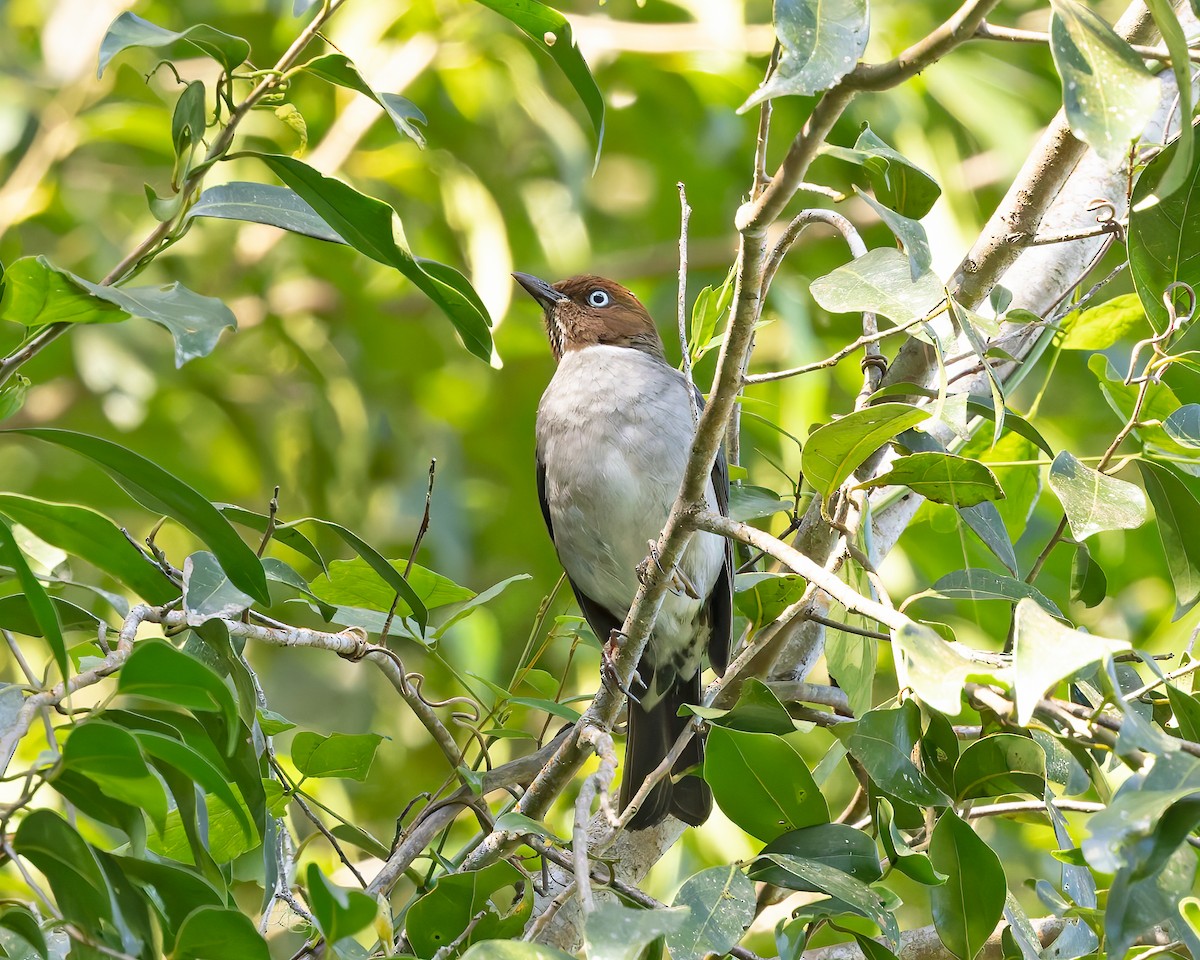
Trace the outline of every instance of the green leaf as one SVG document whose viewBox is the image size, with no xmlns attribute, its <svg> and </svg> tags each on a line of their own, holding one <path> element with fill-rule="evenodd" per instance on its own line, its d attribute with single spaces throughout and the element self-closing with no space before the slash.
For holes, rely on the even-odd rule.
<svg viewBox="0 0 1200 960">
<path fill-rule="evenodd" d="M 759 486 L 738 483 L 730 486 L 730 517 L 745 522 L 774 515 L 781 512 L 791 511 L 794 507 L 794 501 L 780 499 L 772 490 Z"/>
<path fill-rule="evenodd" d="M 151 771 L 134 736 L 118 725 L 97 719 L 82 724 L 72 730 L 62 749 L 62 761 L 65 768 L 73 770 L 93 781 L 105 795 L 142 810 L 147 814 L 160 832 L 164 829 L 168 806 L 167 796 L 161 783 Z"/>
<path fill-rule="evenodd" d="M 297 521 L 292 523 L 276 524 L 273 530 L 271 540 L 282 544 L 299 553 L 324 570 L 326 565 L 320 553 L 309 538 L 294 526 Z M 213 504 L 223 516 L 234 522 L 248 527 L 264 534 L 268 527 L 269 519 L 267 515 L 247 510 L 235 505 L 220 503 Z"/>
<path fill-rule="evenodd" d="M 329 178 L 295 158 L 261 153 L 258 157 L 289 187 L 310 205 L 327 224 L 355 249 L 374 260 L 398 270 L 441 309 L 456 327 L 468 351 L 488 362 L 492 356 L 491 320 L 468 281 L 450 267 L 414 257 L 403 241 L 396 212 L 385 202 L 360 193 L 341 181 Z M 520 0 L 541 7 L 535 0 Z"/>
<path fill-rule="evenodd" d="M 911 282 L 915 283 L 931 269 L 932 259 L 926 232 L 919 220 L 910 218 L 896 212 L 855 186 L 855 191 L 876 213 L 901 243 L 909 261 Z"/>
<path fill-rule="evenodd" d="M 868 711 L 874 700 L 873 691 L 878 662 L 878 640 L 835 629 L 827 631 L 825 639 L 825 656 L 829 674 L 846 694 L 853 714 L 858 716 Z"/>
<path fill-rule="evenodd" d="M 970 660 L 935 633 L 931 628 L 909 622 L 892 631 L 892 649 L 899 686 L 911 688 L 925 704 L 951 717 L 959 714 L 962 710 L 961 696 L 964 686 L 970 677 L 987 673 L 987 668 Z"/>
<path fill-rule="evenodd" d="M 1051 465 L 1048 482 L 1064 508 L 1073 538 L 1081 541 L 1099 532 L 1140 527 L 1146 518 L 1146 499 L 1141 489 L 1131 483 L 1108 476 L 1088 467 L 1064 450 L 1060 452 Z"/>
<path fill-rule="evenodd" d="M 176 166 L 172 182 L 176 184 L 182 181 L 188 170 L 188 166 L 194 149 L 202 143 L 206 127 L 206 112 L 205 87 L 202 81 L 190 81 L 177 101 L 172 120 L 172 140 L 176 157 Z"/>
<path fill-rule="evenodd" d="M 855 164 L 863 170 L 876 198 L 887 207 L 908 218 L 919 220 L 929 212 L 941 193 L 940 187 L 932 177 L 882 140 L 864 123 L 853 149 L 823 144 L 820 153 Z"/>
<path fill-rule="evenodd" d="M 98 463 L 134 499 L 149 510 L 171 516 L 210 547 L 234 584 L 260 602 L 269 603 L 269 595 L 262 566 L 255 554 L 237 535 L 213 505 L 193 489 L 152 462 L 118 445 L 100 438 L 70 431 L 47 428 L 24 428 L 5 431 L 10 434 L 22 434 L 70 449 Z"/>
<path fill-rule="evenodd" d="M 696 299 L 692 310 L 688 350 L 693 362 L 698 362 L 706 353 L 717 345 L 717 330 L 718 324 L 731 305 L 735 283 L 735 272 L 731 269 L 720 287 L 705 286 Z"/>
<path fill-rule="evenodd" d="M 364 830 L 352 824 L 346 823 L 340 823 L 331 828 L 330 832 L 335 838 L 358 847 L 377 859 L 386 860 L 390 855 L 391 851 L 385 844 Z"/>
<path fill-rule="evenodd" d="M 23 595 L 24 604 L 32 614 L 37 629 L 36 633 L 46 640 L 64 680 L 69 676 L 70 664 L 57 611 L 45 589 L 30 569 L 13 536 L 10 525 L 0 517 L 0 565 L 9 567 L 14 570 Z"/>
<path fill-rule="evenodd" d="M 361 781 L 366 780 L 378 746 L 384 738 L 376 734 L 347 734 L 335 733 L 325 737 L 307 730 L 296 734 L 292 744 L 291 757 L 300 773 L 306 777 L 351 779 Z"/>
<path fill-rule="evenodd" d="M 42 960 L 49 957 L 48 949 L 37 919 L 26 906 L 16 903 L 0 904 L 0 929 L 6 930 L 12 936 L 16 937 L 19 942 L 15 944 L 10 943 L 9 948 L 26 949 L 35 953 Z M 17 952 L 17 956 L 24 955 Z"/>
<path fill-rule="evenodd" d="M 200 551 L 185 558 L 183 570 L 183 606 L 189 626 L 199 626 L 213 618 L 236 619 L 253 604 L 253 598 L 240 590 L 231 583 L 214 555 L 206 551 Z"/>
<path fill-rule="evenodd" d="M 204 217 L 262 223 L 302 235 L 339 244 L 346 244 L 342 237 L 326 223 L 307 202 L 289 188 L 274 185 L 235 181 L 204 189 L 196 203 L 187 211 L 186 218 Z"/>
<path fill-rule="evenodd" d="M 448 617 L 441 623 L 433 633 L 435 639 L 440 638 L 455 624 L 469 616 L 482 606 L 501 594 L 514 583 L 533 579 L 530 574 L 518 574 L 501 581 L 463 602 L 453 605 Z"/>
<path fill-rule="evenodd" d="M 736 609 L 753 623 L 759 625 L 771 622 L 788 607 L 800 598 L 807 586 L 807 582 L 798 575 L 761 572 L 736 575 L 734 601 Z"/>
<path fill-rule="evenodd" d="M 55 267 L 44 256 L 19 258 L 4 273 L 3 291 L 0 295 L 0 320 L 8 320 L 30 328 L 56 323 L 88 323 L 115 322 L 127 319 L 128 313 L 106 300 L 94 298 L 74 274 Z"/>
<path fill-rule="evenodd" d="M 1107 596 L 1107 579 L 1103 570 L 1091 555 L 1085 544 L 1077 544 L 1072 564 L 1071 585 L 1071 599 L 1082 602 L 1088 609 L 1097 605 Z"/>
<path fill-rule="evenodd" d="M 1178 142 L 1173 142 L 1149 163 L 1136 182 L 1131 198 L 1128 243 L 1131 278 L 1153 328 L 1160 331 L 1166 329 L 1168 314 L 1162 299 L 1171 283 L 1182 282 L 1200 290 L 1200 220 L 1193 215 L 1200 192 L 1200 152 L 1194 152 L 1181 189 L 1167 193 L 1164 182 L 1180 148 Z"/>
<path fill-rule="evenodd" d="M 1072 133 L 1091 147 L 1114 169 L 1126 159 L 1132 142 L 1140 135 L 1159 101 L 1159 85 L 1142 60 L 1108 24 L 1088 8 L 1072 0 L 1052 0 L 1051 51 L 1062 82 L 1064 108 Z"/>
<path fill-rule="evenodd" d="M 1054 616 L 1061 617 L 1062 613 L 1056 605 L 1032 584 L 982 568 L 969 568 L 944 575 L 929 589 L 910 596 L 900 608 L 904 609 L 919 599 L 936 598 L 978 602 L 992 600 L 1015 602 L 1025 598 L 1032 599 Z"/>
<path fill-rule="evenodd" d="M 103 570 L 153 604 L 163 604 L 178 596 L 179 590 L 131 544 L 112 521 L 99 512 L 80 505 L 54 503 L 14 493 L 0 493 L 0 513 L 30 530 L 41 539 Z"/>
<path fill-rule="evenodd" d="M 892 866 L 901 873 L 918 882 L 927 886 L 937 885 L 946 882 L 947 876 L 935 870 L 927 855 L 916 851 L 911 848 L 900 829 L 896 826 L 894 810 L 887 798 L 879 797 L 877 805 L 880 838 Z"/>
<path fill-rule="evenodd" d="M 818 825 L 787 833 L 773 840 L 763 849 L 762 854 L 779 854 L 822 863 L 852 876 L 864 883 L 872 883 L 883 875 L 875 843 L 866 833 L 844 824 L 830 823 Z M 820 887 L 803 885 L 804 881 L 789 874 L 769 862 L 765 864 L 760 861 L 749 872 L 750 879 L 785 886 L 794 889 L 823 892 Z"/>
<path fill-rule="evenodd" d="M 1196 539 L 1200 527 L 1200 504 L 1180 479 L 1166 467 L 1151 461 L 1137 461 L 1146 491 L 1154 508 L 1157 528 L 1176 594 L 1176 619 L 1195 604 L 1200 597 L 1200 540 Z"/>
<path fill-rule="evenodd" d="M 844 76 L 853 70 L 866 47 L 869 31 L 869 16 L 867 0 L 774 0 L 773 23 L 782 51 L 777 68 L 738 110 L 743 112 L 764 100 L 783 95 L 808 96 L 831 87 Z"/>
<path fill-rule="evenodd" d="M 22 375 L 16 373 L 8 382 L 0 386 L 0 420 L 4 420 L 18 412 L 23 406 L 31 381 Z"/>
<path fill-rule="evenodd" d="M 739 942 L 755 916 L 755 888 L 735 863 L 706 869 L 688 878 L 673 899 L 673 907 L 687 907 L 689 912 L 680 928 L 666 932 L 666 941 L 672 960 L 698 960 L 709 955 L 723 955 Z"/>
<path fill-rule="evenodd" d="M 154 287 L 118 288 L 102 286 L 75 276 L 74 281 L 93 295 L 116 305 L 129 314 L 158 323 L 170 332 L 175 341 L 175 365 L 180 368 L 189 360 L 208 355 L 214 350 L 222 332 L 227 327 L 237 330 L 236 318 L 226 305 L 217 299 L 200 295 L 175 282 Z"/>
<path fill-rule="evenodd" d="M 38 620 L 28 594 L 22 593 L 0 598 L 0 627 L 27 636 L 45 638 L 45 632 Z M 57 617 L 58 624 L 62 631 L 83 630 L 95 634 L 101 619 L 94 614 L 57 596 L 50 596 L 50 602 Z"/>
<path fill-rule="evenodd" d="M 973 506 L 957 508 L 961 517 L 998 560 L 1013 574 L 1018 573 L 1018 564 L 1012 539 L 996 503 L 985 501 Z"/>
<path fill-rule="evenodd" d="M 1014 658 L 1014 689 L 1018 724 L 1027 727 L 1038 703 L 1049 689 L 1083 668 L 1130 648 L 1128 641 L 1108 639 L 1064 626 L 1032 600 L 1024 599 L 1017 604 L 1015 613 Z"/>
<path fill-rule="evenodd" d="M 237 957 L 241 960 L 271 960 L 267 945 L 249 918 L 238 910 L 215 906 L 201 906 L 188 915 L 179 931 L 175 948 L 171 955 L 171 960 L 216 960 L 220 958 Z"/>
<path fill-rule="evenodd" d="M 378 902 L 360 890 L 346 889 L 332 883 L 321 871 L 315 863 L 309 863 L 306 876 L 306 886 L 309 901 L 318 926 L 328 943 L 332 945 L 347 936 L 351 936 L 370 925 L 378 913 Z"/>
<path fill-rule="evenodd" d="M 535 0 L 477 0 L 483 5 L 503 16 L 528 35 L 540 49 L 553 59 L 578 95 L 586 110 L 596 135 L 596 158 L 598 162 L 605 132 L 605 103 L 594 78 L 575 41 L 570 23 L 560 12 Z"/>
<path fill-rule="evenodd" d="M 1142 331 L 1149 326 L 1145 311 L 1137 294 L 1121 294 L 1095 307 L 1080 312 L 1076 311 L 1064 318 L 1061 324 L 1063 335 L 1060 350 L 1105 350 L 1122 340 Z"/>
<path fill-rule="evenodd" d="M 249 57 L 250 45 L 245 39 L 222 32 L 206 24 L 198 24 L 179 32 L 169 31 L 127 11 L 119 15 L 111 24 L 101 42 L 97 74 L 98 79 L 113 58 L 124 50 L 136 47 L 160 48 L 180 43 L 216 60 L 228 74 Z"/>
<path fill-rule="evenodd" d="M 862 488 L 892 485 L 903 485 L 929 500 L 961 507 L 972 506 L 981 502 L 1003 499 L 1005 495 L 995 475 L 982 462 L 946 453 L 932 452 L 919 452 L 893 461 L 887 473 L 861 484 Z"/>
<path fill-rule="evenodd" d="M 388 613 L 396 596 L 396 590 L 378 574 L 363 558 L 351 560 L 334 560 L 329 563 L 327 573 L 312 581 L 310 587 L 315 595 L 326 602 L 338 606 L 352 606 Z M 414 563 L 407 577 L 407 584 L 427 609 L 469 600 L 475 596 L 474 592 L 434 572 Z M 408 604 L 402 599 L 395 609 L 398 616 L 412 616 L 413 612 Z M 408 560 L 393 560 L 388 562 L 398 576 L 404 568 Z"/>
<path fill-rule="evenodd" d="M 852 755 L 863 765 L 871 779 L 883 792 L 905 802 L 920 805 L 946 806 L 951 802 L 949 797 L 915 766 L 912 759 L 914 749 L 920 736 L 920 711 L 911 700 L 896 708 L 872 710 L 858 720 L 845 742 Z"/>
<path fill-rule="evenodd" d="M 427 124 L 427 119 L 421 110 L 408 100 L 395 94 L 379 94 L 363 79 L 356 66 L 342 53 L 330 53 L 316 58 L 302 65 L 305 71 L 328 82 L 362 93 L 383 108 L 399 132 L 409 137 L 423 150 L 425 143 L 424 134 L 414 123 Z"/>
<path fill-rule="evenodd" d="M 688 911 L 684 908 L 660 908 L 648 909 L 628 907 L 618 902 L 601 901 L 584 921 L 584 936 L 589 960 L 638 960 L 649 945 L 660 938 L 680 929 L 688 920 Z"/>
<path fill-rule="evenodd" d="M 954 768 L 954 784 L 957 800 L 1009 794 L 1027 794 L 1039 799 L 1045 794 L 1046 758 L 1044 750 L 1035 740 L 1022 736 L 1004 733 L 989 735 L 968 745 L 959 758 Z"/>
<path fill-rule="evenodd" d="M 532 911 L 531 887 L 524 873 L 507 861 L 499 861 L 477 871 L 466 871 L 440 877 L 431 891 L 415 901 L 406 915 L 406 937 L 417 956 L 429 957 L 441 948 L 457 941 L 469 924 L 475 924 L 462 943 L 464 947 L 482 940 L 490 941 L 519 935 Z M 507 909 L 503 907 L 509 888 L 524 888 L 524 894 Z M 476 956 L 495 956 L 485 950 L 476 952 Z M 482 911 L 484 917 L 476 919 Z"/>
<path fill-rule="evenodd" d="M 1168 436 L 1182 446 L 1193 449 L 1200 449 L 1200 404 L 1191 403 L 1178 408 L 1164 421 L 1163 427 Z"/>
<path fill-rule="evenodd" d="M 1179 729 L 1179 734 L 1181 738 L 1195 742 L 1200 742 L 1200 702 L 1194 694 L 1188 694 L 1171 684 L 1166 684 L 1165 688 L 1170 706 Z"/>
<path fill-rule="evenodd" d="M 1194 113 L 1193 88 L 1189 42 L 1173 4 L 1168 0 L 1147 0 L 1147 6 L 1168 50 L 1176 83 L 1180 115 L 1185 120 L 1178 129 L 1178 137 L 1172 159 L 1158 186 L 1160 196 L 1169 197 L 1187 181 L 1193 162 L 1195 133 L 1191 119 Z"/>
<path fill-rule="evenodd" d="M 930 315 L 946 298 L 944 286 L 932 272 L 924 272 L 914 282 L 908 256 L 892 248 L 877 248 L 821 277 L 812 281 L 809 290 L 814 300 L 829 313 L 850 313 L 871 312 L 884 317 L 899 325 L 905 325 Z"/>
<path fill-rule="evenodd" d="M 824 499 L 828 498 L 854 470 L 885 444 L 906 430 L 927 419 L 929 415 L 926 410 L 899 403 L 885 403 L 870 406 L 821 427 L 812 433 L 802 451 L 801 466 L 804 477 Z"/>
<path fill-rule="evenodd" d="M 36 867 L 48 881 L 64 919 L 87 931 L 99 933 L 102 922 L 112 923 L 114 918 L 111 892 L 92 848 L 61 816 L 47 809 L 35 809 L 21 821 L 13 840 L 13 849 Z"/>
<path fill-rule="evenodd" d="M 753 733 L 766 733 L 780 735 L 791 734 L 802 728 L 793 719 L 784 705 L 769 687 L 758 679 L 751 677 L 746 680 L 734 708 L 728 710 L 710 707 L 687 707 L 694 714 L 708 720 L 710 724 L 727 729 Z"/>
<path fill-rule="evenodd" d="M 828 808 L 801 754 L 800 745 L 806 733 L 783 735 L 750 732 L 714 726 L 710 731 L 706 746 L 704 778 L 712 788 L 715 800 L 727 816 L 752 836 L 768 841 L 788 831 L 829 821 Z"/>
<path fill-rule="evenodd" d="M 795 879 L 799 889 L 815 889 L 828 893 L 854 912 L 866 917 L 876 924 L 893 945 L 899 946 L 899 930 L 894 914 L 886 908 L 878 893 L 861 881 L 825 863 L 779 854 L 764 854 L 759 857 L 771 862 Z"/>
<path fill-rule="evenodd" d="M 997 855 L 972 829 L 950 809 L 942 813 L 933 832 L 930 847 L 930 858 L 934 867 L 948 876 L 947 882 L 929 889 L 934 923 L 943 945 L 959 960 L 973 960 L 993 932 L 1003 913 L 1005 904 L 1006 884 L 1003 868 Z"/>
<path fill-rule="evenodd" d="M 216 673 L 202 662 L 176 649 L 164 640 L 148 639 L 139 642 L 119 674 L 117 688 L 120 693 L 142 697 L 193 710 L 219 713 L 224 720 L 228 734 L 227 750 L 231 750 L 239 729 L 237 706 L 230 690 Z"/>
</svg>

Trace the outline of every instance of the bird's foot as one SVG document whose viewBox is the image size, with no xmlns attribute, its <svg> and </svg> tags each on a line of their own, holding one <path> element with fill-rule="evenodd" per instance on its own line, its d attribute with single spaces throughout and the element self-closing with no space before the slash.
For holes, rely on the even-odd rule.
<svg viewBox="0 0 1200 960">
<path fill-rule="evenodd" d="M 656 540 L 648 540 L 648 555 L 640 561 L 635 569 L 639 582 L 645 587 L 649 576 L 651 561 L 658 569 L 660 573 L 665 576 L 666 572 L 661 564 Z"/>
<path fill-rule="evenodd" d="M 618 629 L 613 629 L 608 639 L 602 647 L 601 664 L 601 679 L 607 689 L 619 691 L 635 703 L 640 703 L 639 697 L 630 690 L 628 686 L 622 683 L 615 664 L 615 659 L 626 636 Z M 640 676 L 635 673 L 630 684 L 636 683 L 646 687 Z"/>
<path fill-rule="evenodd" d="M 700 600 L 701 598 L 699 591 L 693 582 L 680 566 L 676 568 L 673 576 L 671 589 L 677 595 L 685 595 L 694 600 Z"/>
</svg>

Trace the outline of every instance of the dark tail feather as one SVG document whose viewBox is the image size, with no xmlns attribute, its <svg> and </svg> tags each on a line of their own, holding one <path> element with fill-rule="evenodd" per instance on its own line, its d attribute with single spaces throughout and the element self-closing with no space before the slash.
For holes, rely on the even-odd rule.
<svg viewBox="0 0 1200 960">
<path fill-rule="evenodd" d="M 630 702 L 624 774 L 620 794 L 620 808 L 624 809 L 646 779 L 663 760 L 691 718 L 677 716 L 680 705 L 699 703 L 701 698 L 700 679 L 698 671 L 691 679 L 679 679 L 669 692 L 648 711 L 636 703 Z M 687 776 L 673 784 L 668 777 L 659 781 L 630 820 L 628 827 L 635 830 L 649 828 L 659 823 L 670 814 L 691 825 L 700 825 L 708 818 L 712 808 L 712 794 L 707 784 L 697 776 Z M 672 769 L 676 774 L 701 763 L 703 759 L 703 742 L 694 736 Z"/>
</svg>

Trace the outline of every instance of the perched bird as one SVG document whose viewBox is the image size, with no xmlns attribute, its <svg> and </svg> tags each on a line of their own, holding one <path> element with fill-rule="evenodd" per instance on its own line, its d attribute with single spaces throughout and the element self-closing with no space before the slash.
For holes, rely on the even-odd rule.
<svg viewBox="0 0 1200 960">
<path fill-rule="evenodd" d="M 536 427 L 538 490 L 546 525 L 583 614 L 601 642 L 616 641 L 639 585 L 639 567 L 664 525 L 679 491 L 695 428 L 687 380 L 665 361 L 663 344 L 649 313 L 633 294 L 615 282 L 594 276 L 578 276 L 553 284 L 519 272 L 513 276 L 542 307 L 547 333 L 558 367 L 539 404 Z M 650 773 L 660 764 L 689 720 L 677 715 L 681 705 L 701 703 L 700 667 L 705 648 L 715 670 L 723 672 L 728 660 L 732 615 L 732 547 L 724 538 L 696 532 L 680 562 L 631 685 L 627 745 L 620 803 L 624 809 Z M 661 779 L 628 823 L 633 830 L 654 826 L 669 814 L 697 826 L 712 812 L 712 791 L 698 776 Z M 728 466 L 722 453 L 717 459 L 706 494 L 711 510 L 728 513 Z M 702 741 L 695 737 L 672 768 L 676 775 L 702 762 Z"/>
</svg>

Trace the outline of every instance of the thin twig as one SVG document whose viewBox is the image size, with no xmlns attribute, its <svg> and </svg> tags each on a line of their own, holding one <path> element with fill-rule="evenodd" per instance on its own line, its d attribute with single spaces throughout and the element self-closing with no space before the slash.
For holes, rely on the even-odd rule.
<svg viewBox="0 0 1200 960">
<path fill-rule="evenodd" d="M 974 38 L 1032 44 L 1048 44 L 1052 41 L 1049 33 L 995 25 L 985 21 L 976 28 Z M 1130 49 L 1143 58 L 1157 60 L 1166 65 L 1171 63 L 1170 55 L 1166 47 L 1157 47 L 1138 44 L 1129 44 Z M 1189 49 L 1189 58 L 1194 62 L 1200 62 L 1200 50 Z"/>
<path fill-rule="evenodd" d="M 410 573 L 420 546 L 430 524 L 431 500 L 434 486 L 436 467 L 436 458 L 431 458 L 428 470 L 428 479 L 422 518 L 402 576 L 407 580 Z M 380 634 L 381 642 L 386 643 L 400 598 L 399 592 L 394 597 Z"/>
</svg>

